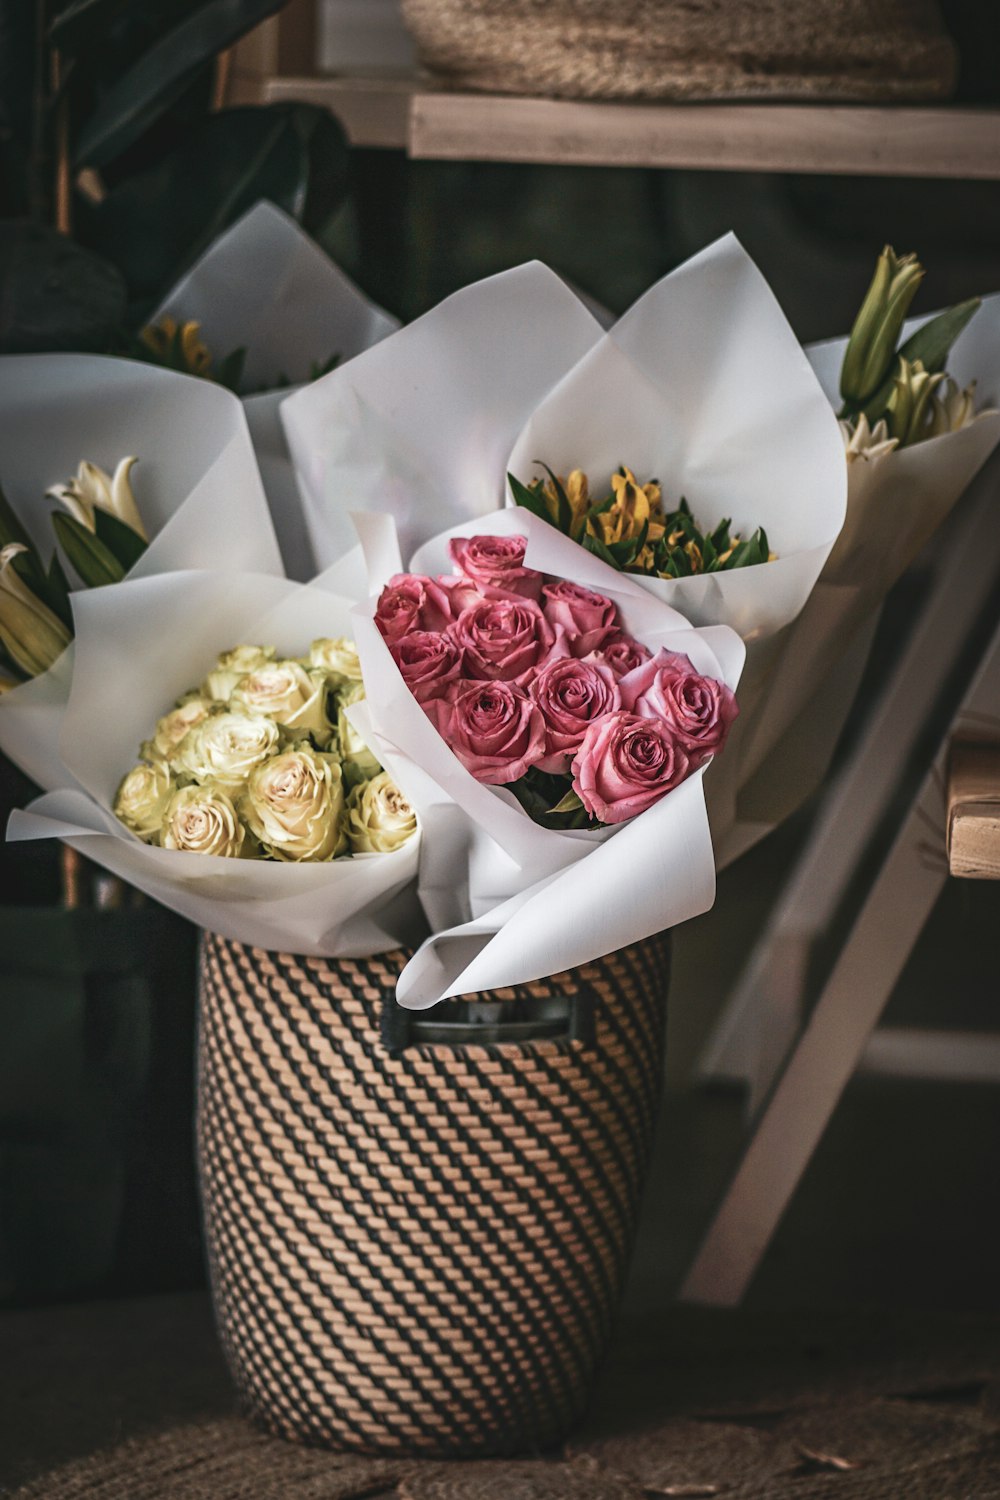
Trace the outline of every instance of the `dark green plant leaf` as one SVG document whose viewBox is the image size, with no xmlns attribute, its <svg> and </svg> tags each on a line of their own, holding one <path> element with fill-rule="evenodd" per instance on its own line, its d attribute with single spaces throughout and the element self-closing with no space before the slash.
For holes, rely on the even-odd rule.
<svg viewBox="0 0 1000 1500">
<path fill-rule="evenodd" d="M 557 506 L 557 512 L 556 523 L 560 531 L 567 535 L 571 534 L 573 519 L 573 511 L 564 487 L 558 477 L 547 464 L 542 461 L 536 460 L 545 470 L 548 475 L 556 496 Z"/>
<path fill-rule="evenodd" d="M 114 515 L 99 508 L 95 508 L 94 517 L 97 538 L 109 551 L 125 572 L 129 571 L 147 549 L 147 544 L 139 534 Z"/>
<path fill-rule="evenodd" d="M 19 543 L 34 552 L 34 547 L 29 534 L 23 525 L 1 488 L 0 489 L 0 547 L 13 543 Z"/>
<path fill-rule="evenodd" d="M 547 505 L 543 497 L 536 491 L 526 486 L 508 472 L 507 479 L 515 505 L 526 509 L 548 524 L 552 524 L 552 519 Z"/>
<path fill-rule="evenodd" d="M 583 535 L 582 542 L 584 548 L 600 558 L 611 566 L 617 568 L 618 564 L 615 558 L 603 541 L 589 533 Z"/>
<path fill-rule="evenodd" d="M 106 260 L 52 230 L 20 221 L 0 221 L 0 352 L 11 353 L 50 351 L 100 351 L 110 346 L 113 332 L 125 316 L 126 287 L 117 268 Z"/>
<path fill-rule="evenodd" d="M 71 0 L 53 19 L 49 27 L 49 39 L 52 46 L 68 57 L 75 57 L 83 46 L 107 34 L 108 28 L 126 9 L 131 0 Z"/>
<path fill-rule="evenodd" d="M 248 349 L 244 346 L 231 351 L 226 357 L 222 359 L 214 373 L 215 381 L 235 393 L 239 393 Z"/>
<path fill-rule="evenodd" d="M 70 564 L 86 587 L 98 587 L 120 581 L 125 571 L 105 544 L 73 517 L 56 511 L 53 515 L 53 526 L 58 540 Z"/>
<path fill-rule="evenodd" d="M 135 141 L 173 100 L 199 68 L 259 23 L 282 8 L 285 0 L 211 0 L 167 33 L 112 85 L 77 135 L 75 165 L 101 167 L 113 160 Z"/>
<path fill-rule="evenodd" d="M 69 588 L 67 579 L 57 554 L 53 552 L 47 577 L 48 589 L 47 601 L 54 612 L 72 634 L 73 630 L 72 612 L 69 597 Z"/>
<path fill-rule="evenodd" d="M 326 111 L 302 104 L 226 110 L 206 119 L 187 134 L 182 145 L 147 170 L 134 174 L 111 191 L 100 205 L 79 204 L 77 221 L 80 238 L 115 262 L 126 278 L 133 300 L 140 322 L 149 306 L 220 233 L 263 197 L 270 200 L 310 227 L 322 219 L 331 202 L 347 193 L 347 145 L 342 129 Z"/>
</svg>

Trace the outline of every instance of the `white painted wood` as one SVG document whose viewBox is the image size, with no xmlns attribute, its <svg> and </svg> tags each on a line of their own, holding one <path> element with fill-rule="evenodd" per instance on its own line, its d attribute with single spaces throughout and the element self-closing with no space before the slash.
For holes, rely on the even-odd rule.
<svg viewBox="0 0 1000 1500">
<path fill-rule="evenodd" d="M 944 850 L 946 812 L 944 790 L 951 736 L 1000 713 L 1000 631 L 998 627 L 916 798 L 913 802 L 805 1028 L 761 1117 L 735 1176 L 711 1224 L 681 1290 L 681 1300 L 733 1307 L 742 1300 L 845 1086 L 858 1065 L 895 984 L 949 873 Z"/>
<path fill-rule="evenodd" d="M 1000 495 L 1000 458 L 987 464 L 959 505 L 941 542 L 939 565 L 905 651 L 872 714 L 865 733 L 827 792 L 808 842 L 706 1045 L 696 1072 L 701 1082 L 724 1079 L 748 1083 L 747 1111 L 751 1118 L 770 1089 L 800 1026 L 809 945 L 828 926 L 889 802 L 900 766 L 911 755 L 933 705 L 944 688 L 977 617 L 987 605 L 1000 577 L 1000 531 L 994 520 Z"/>
</svg>

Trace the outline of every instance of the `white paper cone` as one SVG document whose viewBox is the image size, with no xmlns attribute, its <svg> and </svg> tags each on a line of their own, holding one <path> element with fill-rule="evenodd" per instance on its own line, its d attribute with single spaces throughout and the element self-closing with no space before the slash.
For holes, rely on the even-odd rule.
<svg viewBox="0 0 1000 1500">
<path fill-rule="evenodd" d="M 8 837 L 61 837 L 167 906 L 214 932 L 269 948 L 330 956 L 360 956 L 412 941 L 422 929 L 414 885 L 419 856 L 419 837 L 396 853 L 300 865 L 189 854 L 145 846 L 117 821 L 111 810 L 120 779 L 136 762 L 140 743 L 178 695 L 200 682 L 219 652 L 239 643 L 275 645 L 280 653 L 302 656 L 316 636 L 350 636 L 352 601 L 331 594 L 321 585 L 304 587 L 266 575 L 183 572 L 114 586 L 75 596 L 76 647 L 72 686 L 61 734 L 60 759 L 79 790 L 61 790 L 40 799 L 10 820 Z"/>
<path fill-rule="evenodd" d="M 462 520 L 493 511 L 503 503 L 505 465 L 518 430 L 550 389 L 601 336 L 600 325 L 555 273 L 534 262 L 463 289 L 402 331 L 282 403 L 282 416 L 299 480 L 316 557 L 321 565 L 338 559 L 356 540 L 348 513 L 365 509 L 390 512 L 396 520 L 404 557 L 430 536 Z"/>
<path fill-rule="evenodd" d="M 50 515 L 56 507 L 44 491 L 73 476 L 83 458 L 111 471 L 127 454 L 139 457 L 132 472 L 133 490 L 151 542 L 129 576 L 133 579 L 210 563 L 216 568 L 281 573 L 281 560 L 241 403 L 231 393 L 200 380 L 125 360 L 85 355 L 26 355 L 0 358 L 0 447 L 4 493 L 47 561 L 55 547 Z M 49 673 L 0 696 L 0 748 L 31 778 L 47 789 L 67 783 L 55 750 L 73 656 Z"/>
<path fill-rule="evenodd" d="M 155 323 L 168 314 L 181 322 L 196 320 L 216 364 L 240 346 L 247 350 L 242 387 L 249 392 L 268 390 L 278 383 L 309 381 L 314 365 L 322 366 L 335 354 L 344 363 L 397 329 L 398 321 L 371 302 L 288 214 L 263 199 L 218 238 L 166 297 L 149 321 Z"/>
</svg>

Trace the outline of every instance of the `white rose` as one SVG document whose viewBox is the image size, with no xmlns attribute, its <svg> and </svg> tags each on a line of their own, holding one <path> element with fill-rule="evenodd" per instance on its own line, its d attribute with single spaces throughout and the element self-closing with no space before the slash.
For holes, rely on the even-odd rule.
<svg viewBox="0 0 1000 1500">
<path fill-rule="evenodd" d="M 352 852 L 390 853 L 400 849 L 417 831 L 417 820 L 413 809 L 387 773 L 383 772 L 366 783 L 355 787 L 350 795 L 347 806 L 347 833 Z"/>
<path fill-rule="evenodd" d="M 206 677 L 201 687 L 202 696 L 218 703 L 228 703 L 235 687 L 242 677 L 269 664 L 275 656 L 275 648 L 249 645 L 240 645 L 218 656 L 216 666 Z"/>
<path fill-rule="evenodd" d="M 160 841 L 163 848 L 227 857 L 238 857 L 242 851 L 246 833 L 231 799 L 224 789 L 207 785 L 188 785 L 175 792 L 166 808 Z"/>
<path fill-rule="evenodd" d="M 169 768 L 163 760 L 150 764 L 139 764 L 123 778 L 115 797 L 114 812 L 122 823 L 145 841 L 153 841 L 159 832 L 164 819 L 165 810 L 174 789 Z"/>
<path fill-rule="evenodd" d="M 362 679 L 360 663 L 356 647 L 353 641 L 346 639 L 319 638 L 312 643 L 308 659 L 309 667 L 323 671 L 326 675 L 330 686 L 335 687 L 350 683 L 360 683 Z"/>
<path fill-rule="evenodd" d="M 309 673 L 297 661 L 285 660 L 264 665 L 241 678 L 231 694 L 231 707 L 252 715 L 262 715 L 272 719 L 284 728 L 315 736 L 318 741 L 327 742 L 333 730 L 326 713 L 327 684 L 322 673 Z"/>
<path fill-rule="evenodd" d="M 268 854 L 285 861 L 324 861 L 333 858 L 342 848 L 344 841 L 342 826 L 344 799 L 341 768 L 334 758 L 318 753 L 304 745 L 273 757 L 252 773 L 241 804 L 241 811 L 249 828 Z"/>
<path fill-rule="evenodd" d="M 176 708 L 158 720 L 153 738 L 142 745 L 141 753 L 148 760 L 161 760 L 173 765 L 178 749 L 190 731 L 208 719 L 215 710 L 215 705 L 196 695 L 183 702 Z"/>
<path fill-rule="evenodd" d="M 339 697 L 337 727 L 341 759 L 347 779 L 352 786 L 377 776 L 382 770 L 381 765 L 360 734 L 354 729 L 345 712 L 348 706 L 365 698 L 364 686 L 358 685 L 342 692 Z"/>
<path fill-rule="evenodd" d="M 253 769 L 278 752 L 280 741 L 278 726 L 269 718 L 222 711 L 210 717 L 193 729 L 184 740 L 176 756 L 175 765 L 201 783 L 213 782 L 231 793 L 241 790 Z"/>
</svg>

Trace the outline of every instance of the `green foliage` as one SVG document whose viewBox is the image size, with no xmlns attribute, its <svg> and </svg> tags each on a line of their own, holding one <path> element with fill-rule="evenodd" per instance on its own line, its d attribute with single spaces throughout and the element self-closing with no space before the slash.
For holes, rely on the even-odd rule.
<svg viewBox="0 0 1000 1500">
<path fill-rule="evenodd" d="M 0 0 L 0 352 L 47 350 L 129 351 L 153 304 L 213 240 L 260 198 L 269 198 L 314 232 L 338 209 L 348 190 L 348 147 L 341 128 L 328 111 L 294 103 L 209 113 L 215 58 L 260 21 L 281 9 L 281 0 L 47 0 L 48 35 L 38 30 L 39 0 Z M 54 232 L 58 132 L 66 134 L 75 171 L 85 167 L 90 175 L 72 194 L 72 238 Z M 239 350 L 227 355 L 212 376 L 232 387 L 240 381 Z M 57 54 L 61 86 L 52 87 Z"/>
<path fill-rule="evenodd" d="M 85 587 L 98 587 L 117 582 L 123 578 L 125 571 L 112 552 L 99 538 L 74 517 L 57 511 L 53 513 L 52 520 L 57 539 L 67 559 Z"/>
</svg>

